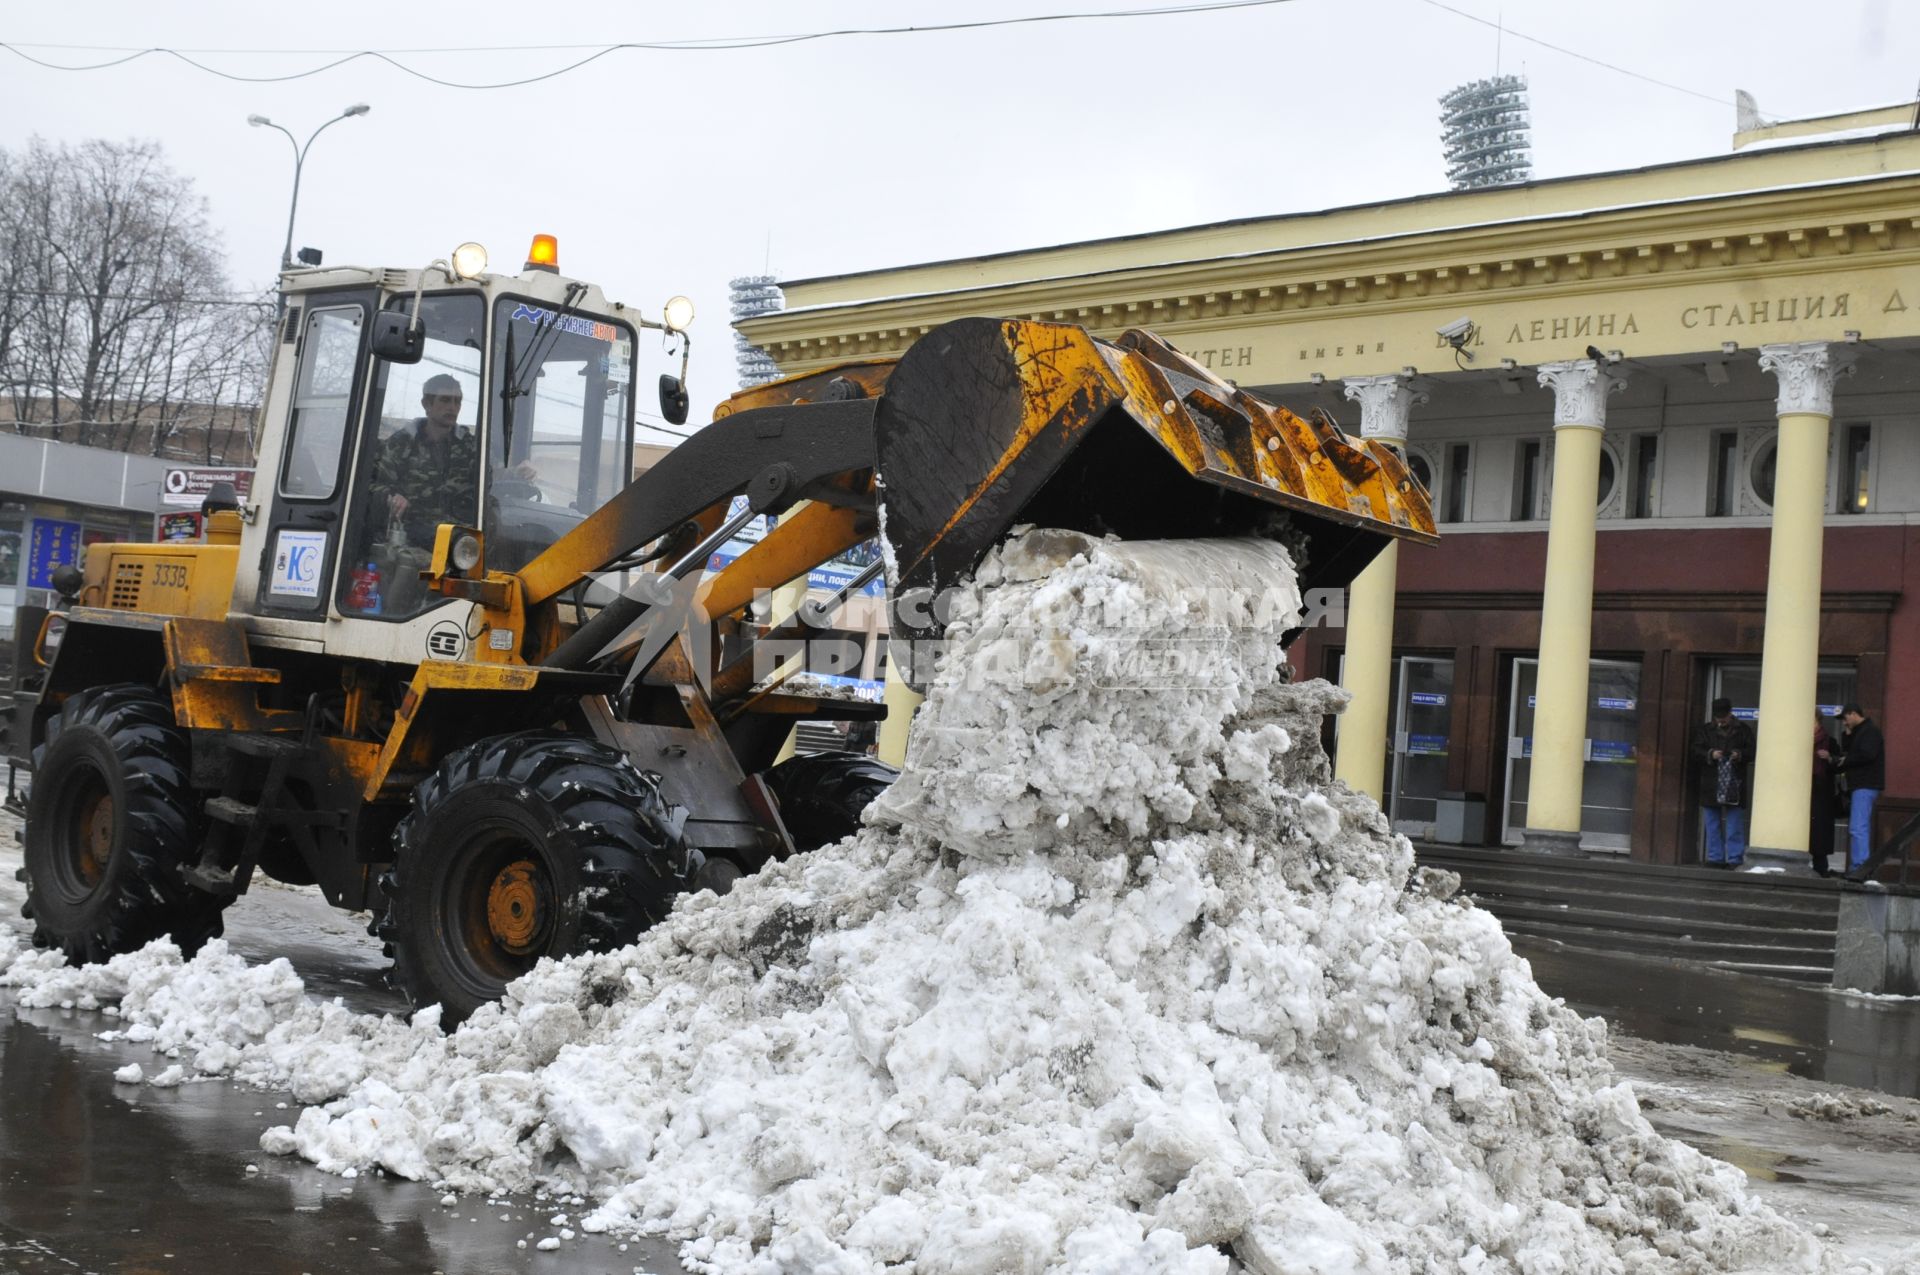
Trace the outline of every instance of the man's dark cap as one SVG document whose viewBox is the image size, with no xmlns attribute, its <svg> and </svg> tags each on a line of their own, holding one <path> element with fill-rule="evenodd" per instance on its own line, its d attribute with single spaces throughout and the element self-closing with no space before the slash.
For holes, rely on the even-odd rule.
<svg viewBox="0 0 1920 1275">
<path fill-rule="evenodd" d="M 1713 715 L 1717 717 L 1731 714 L 1733 704 L 1729 698 L 1721 697 L 1713 700 L 1711 707 Z"/>
<path fill-rule="evenodd" d="M 1863 717 L 1867 716 L 1866 712 L 1862 706 L 1856 701 L 1850 701 L 1842 707 L 1842 715 L 1853 714 L 1859 715 Z"/>
<path fill-rule="evenodd" d="M 454 377 L 448 374 L 442 373 L 429 378 L 423 386 L 423 396 L 452 393 L 458 394 L 463 392 L 460 382 Z"/>
</svg>

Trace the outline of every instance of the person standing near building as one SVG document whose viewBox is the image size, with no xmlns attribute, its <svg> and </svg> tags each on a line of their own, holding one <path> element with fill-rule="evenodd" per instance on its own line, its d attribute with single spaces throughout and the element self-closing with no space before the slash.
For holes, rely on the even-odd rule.
<svg viewBox="0 0 1920 1275">
<path fill-rule="evenodd" d="M 1732 869 L 1742 865 L 1747 846 L 1746 769 L 1754 754 L 1754 733 L 1750 725 L 1733 717 L 1731 700 L 1719 697 L 1712 702 L 1712 720 L 1695 726 L 1690 752 L 1702 775 L 1701 802 L 1706 829 L 1706 862 L 1709 867 Z"/>
<path fill-rule="evenodd" d="M 1834 794 L 1835 772 L 1832 764 L 1838 747 L 1826 730 L 1823 716 L 1816 707 L 1813 742 L 1812 783 L 1810 798 L 1809 853 L 1814 874 L 1824 878 L 1831 875 L 1830 859 L 1834 844 Z"/>
<path fill-rule="evenodd" d="M 1881 730 L 1867 715 L 1859 704 L 1851 702 L 1843 707 L 1842 720 L 1845 725 L 1841 739 L 1841 755 L 1836 768 L 1846 777 L 1849 794 L 1849 878 L 1866 866 L 1870 854 L 1872 810 L 1885 782 L 1884 740 Z"/>
</svg>

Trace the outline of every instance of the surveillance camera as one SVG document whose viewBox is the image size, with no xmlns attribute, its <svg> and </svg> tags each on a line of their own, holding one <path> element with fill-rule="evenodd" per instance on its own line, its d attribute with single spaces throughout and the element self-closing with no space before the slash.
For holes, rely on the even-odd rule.
<svg viewBox="0 0 1920 1275">
<path fill-rule="evenodd" d="M 1437 328 L 1436 333 L 1444 340 L 1457 349 L 1465 345 L 1474 335 L 1475 325 L 1470 318 L 1463 316 Z"/>
</svg>

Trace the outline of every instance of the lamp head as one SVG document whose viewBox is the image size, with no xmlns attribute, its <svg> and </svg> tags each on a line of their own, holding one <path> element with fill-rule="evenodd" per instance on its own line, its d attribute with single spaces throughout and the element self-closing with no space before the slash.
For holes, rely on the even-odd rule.
<svg viewBox="0 0 1920 1275">
<path fill-rule="evenodd" d="M 267 117 L 259 114 L 251 114 L 247 116 L 247 124 L 254 127 L 269 125 L 273 122 Z"/>
<path fill-rule="evenodd" d="M 357 103 L 347 107 L 343 113 L 346 117 L 361 116 L 370 113 L 370 105 L 365 103 Z"/>
</svg>

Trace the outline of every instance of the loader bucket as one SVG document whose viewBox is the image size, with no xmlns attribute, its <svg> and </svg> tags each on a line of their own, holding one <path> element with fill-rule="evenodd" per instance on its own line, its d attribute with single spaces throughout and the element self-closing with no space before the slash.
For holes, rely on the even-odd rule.
<svg viewBox="0 0 1920 1275">
<path fill-rule="evenodd" d="M 1428 493 L 1392 448 L 1348 437 L 1323 411 L 1308 420 L 1229 385 L 1147 332 L 1131 329 L 1110 343 L 1073 324 L 963 318 L 935 329 L 910 347 L 888 378 L 874 423 L 882 535 L 888 548 L 897 638 L 935 638 L 945 626 L 935 598 L 970 573 L 987 550 L 1018 523 L 1156 540 L 1269 535 L 1293 546 L 1301 589 L 1344 588 L 1391 538 L 1437 543 Z"/>
</svg>

